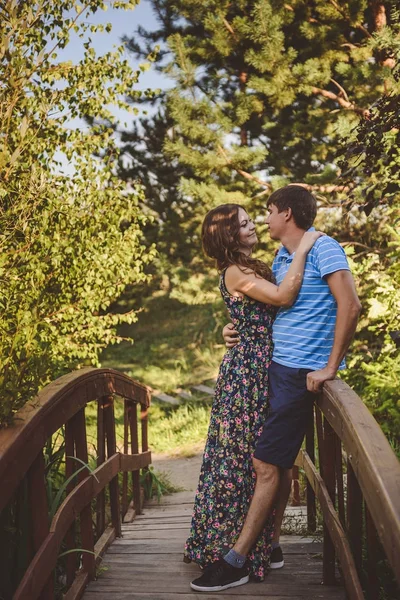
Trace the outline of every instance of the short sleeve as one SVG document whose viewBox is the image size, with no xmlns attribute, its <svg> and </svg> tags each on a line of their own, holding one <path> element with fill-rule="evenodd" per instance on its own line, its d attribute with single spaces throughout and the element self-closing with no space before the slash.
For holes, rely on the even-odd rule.
<svg viewBox="0 0 400 600">
<path fill-rule="evenodd" d="M 337 241 L 327 236 L 323 236 L 317 241 L 316 248 L 316 265 L 320 273 L 321 279 L 337 271 L 342 270 L 350 271 L 346 255 L 343 249 Z"/>
</svg>

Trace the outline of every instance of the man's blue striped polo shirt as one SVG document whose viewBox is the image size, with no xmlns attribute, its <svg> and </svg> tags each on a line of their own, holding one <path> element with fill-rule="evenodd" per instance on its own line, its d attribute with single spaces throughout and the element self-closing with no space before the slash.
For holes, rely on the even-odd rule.
<svg viewBox="0 0 400 600">
<path fill-rule="evenodd" d="M 345 253 L 340 245 L 333 239 L 327 236 L 323 236 L 317 240 L 307 256 L 303 281 L 300 291 L 294 304 L 289 309 L 281 308 L 278 313 L 273 326 L 273 340 L 274 344 L 273 361 L 292 368 L 305 368 L 317 370 L 325 367 L 333 345 L 337 308 L 336 302 L 325 279 L 326 276 L 340 270 L 350 270 Z M 285 247 L 281 247 L 273 263 L 272 270 L 278 285 L 282 282 L 294 257 L 294 252 L 291 256 Z M 343 360 L 339 368 L 346 367 Z"/>
</svg>

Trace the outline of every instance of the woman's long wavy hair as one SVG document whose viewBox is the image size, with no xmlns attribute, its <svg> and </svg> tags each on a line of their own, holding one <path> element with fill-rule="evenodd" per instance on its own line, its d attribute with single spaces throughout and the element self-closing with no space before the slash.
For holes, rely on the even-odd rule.
<svg viewBox="0 0 400 600">
<path fill-rule="evenodd" d="M 272 279 L 271 269 L 263 262 L 250 256 L 246 256 L 240 248 L 239 237 L 240 226 L 239 219 L 239 209 L 241 205 L 230 203 L 221 205 L 208 212 L 203 222 L 202 229 L 202 242 L 204 251 L 207 256 L 216 260 L 218 270 L 222 271 L 231 265 L 236 265 L 245 272 L 249 270 L 253 271 L 257 275 L 268 280 Z"/>
</svg>

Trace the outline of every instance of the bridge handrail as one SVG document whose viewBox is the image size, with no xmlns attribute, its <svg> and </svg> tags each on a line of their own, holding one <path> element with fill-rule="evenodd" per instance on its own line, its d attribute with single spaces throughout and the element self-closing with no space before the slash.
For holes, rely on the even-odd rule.
<svg viewBox="0 0 400 600">
<path fill-rule="evenodd" d="M 65 597 L 72 598 L 78 597 L 89 578 L 94 576 L 96 565 L 95 555 L 102 553 L 116 535 L 120 535 L 120 515 L 128 512 L 128 472 L 132 473 L 134 512 L 140 513 L 140 495 L 139 470 L 150 465 L 151 457 L 147 442 L 147 412 L 151 396 L 150 389 L 116 370 L 87 368 L 63 376 L 46 386 L 35 398 L 15 414 L 15 425 L 0 431 L 0 479 L 2 487 L 0 498 L 0 513 L 12 501 L 15 494 L 24 487 L 28 489 L 32 542 L 32 550 L 28 565 L 13 598 L 17 599 L 54 598 L 54 585 L 51 575 L 63 538 L 67 533 L 66 544 L 68 551 L 76 548 L 74 536 L 74 522 L 79 515 L 81 547 L 87 551 L 82 554 L 83 566 L 76 575 L 76 561 L 71 553 L 67 558 L 67 584 L 70 588 Z M 65 499 L 57 511 L 50 525 L 48 519 L 48 508 L 45 490 L 45 470 L 43 450 L 48 439 L 60 429 L 65 424 L 65 449 L 66 479 L 70 478 Z M 85 417 L 84 410 L 87 403 L 98 400 L 97 437 L 97 469 L 89 474 L 82 472 L 74 478 L 74 474 L 88 459 Z M 124 398 L 124 429 L 123 452 L 117 452 L 114 416 L 114 395 Z M 108 483 L 110 490 L 111 526 L 105 522 L 105 499 L 104 488 Z M 96 498 L 97 540 L 94 545 L 90 502 Z M 137 429 L 137 404 L 141 409 L 141 454 Z M 118 472 L 123 472 L 122 495 L 122 512 L 120 506 L 118 480 Z"/>
<path fill-rule="evenodd" d="M 365 520 L 365 536 L 367 553 L 369 586 L 378 593 L 378 584 L 375 575 L 378 536 L 396 578 L 400 585 L 400 464 L 379 425 L 357 394 L 342 380 L 336 379 L 324 384 L 323 393 L 318 396 L 315 411 L 320 473 L 316 470 L 314 452 L 314 427 L 307 433 L 306 448 L 300 452 L 296 463 L 304 469 L 308 480 L 307 496 L 309 527 L 315 529 L 315 494 L 319 499 L 324 519 L 324 583 L 333 584 L 335 579 L 335 552 L 339 557 L 346 588 L 351 600 L 364 598 L 361 586 L 363 524 Z M 347 480 L 343 472 L 343 461 L 347 462 Z M 363 499 L 365 510 L 365 519 L 363 517 Z"/>
</svg>

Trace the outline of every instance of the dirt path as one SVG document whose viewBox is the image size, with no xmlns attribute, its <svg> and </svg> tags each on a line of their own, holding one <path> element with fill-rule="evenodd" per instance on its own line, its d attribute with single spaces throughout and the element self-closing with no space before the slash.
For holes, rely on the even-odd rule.
<svg viewBox="0 0 400 600">
<path fill-rule="evenodd" d="M 202 452 L 192 457 L 173 457 L 166 455 L 162 455 L 152 454 L 152 464 L 155 470 L 165 472 L 172 484 L 181 489 L 187 491 L 195 491 L 197 487 L 200 472 L 202 457 Z"/>
</svg>

